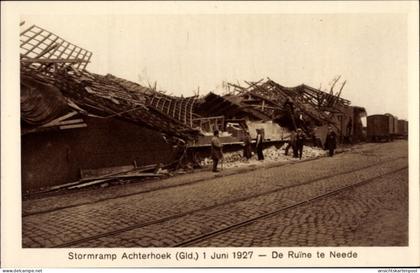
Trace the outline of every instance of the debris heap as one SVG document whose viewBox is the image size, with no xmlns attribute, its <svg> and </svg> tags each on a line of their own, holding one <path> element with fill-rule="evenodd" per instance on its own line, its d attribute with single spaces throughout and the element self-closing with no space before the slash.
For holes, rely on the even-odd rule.
<svg viewBox="0 0 420 273">
<path fill-rule="evenodd" d="M 236 151 L 234 152 L 230 152 L 224 153 L 223 164 L 223 168 L 232 168 L 244 166 L 251 164 L 257 164 L 262 162 L 257 160 L 256 153 L 248 160 L 243 156 L 243 151 Z M 265 158 L 265 162 L 286 162 L 295 160 L 299 160 L 292 157 L 292 149 L 289 150 L 289 155 L 285 155 L 285 151 L 286 143 L 280 147 L 272 146 L 262 150 Z M 326 155 L 325 151 L 317 147 L 304 146 L 302 157 L 304 159 L 321 157 Z M 207 158 L 202 159 L 200 163 L 203 166 L 208 166 L 212 164 L 212 158 Z"/>
</svg>

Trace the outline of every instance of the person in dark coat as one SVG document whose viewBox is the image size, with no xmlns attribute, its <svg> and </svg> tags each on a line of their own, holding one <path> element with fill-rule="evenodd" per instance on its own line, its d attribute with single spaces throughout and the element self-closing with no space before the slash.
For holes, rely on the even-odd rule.
<svg viewBox="0 0 420 273">
<path fill-rule="evenodd" d="M 293 130 L 291 133 L 290 138 L 287 145 L 285 149 L 285 154 L 287 157 L 290 147 L 291 147 L 293 152 L 293 156 L 296 157 L 297 157 L 296 140 L 296 131 Z"/>
<path fill-rule="evenodd" d="M 325 150 L 326 148 L 329 152 L 329 156 L 331 157 L 334 155 L 334 151 L 336 148 L 336 140 L 337 136 L 335 132 L 333 131 L 331 126 L 329 126 L 325 144 Z"/>
<path fill-rule="evenodd" d="M 297 153 L 296 157 L 298 156 L 300 160 L 302 158 L 303 148 L 305 137 L 303 132 L 302 129 L 298 128 L 297 130 L 296 139 L 296 147 Z"/>
<path fill-rule="evenodd" d="M 219 131 L 217 130 L 214 131 L 214 136 L 211 141 L 211 157 L 213 161 L 213 167 L 212 171 L 215 172 L 219 172 L 217 169 L 218 162 L 223 158 L 222 145 L 219 139 Z"/>
<path fill-rule="evenodd" d="M 256 148 L 258 160 L 264 160 L 263 149 L 263 140 L 264 142 L 262 131 L 261 129 L 257 129 Z"/>
<path fill-rule="evenodd" d="M 244 139 L 244 147 L 243 156 L 248 160 L 252 157 L 251 142 L 251 137 L 249 133 L 250 132 L 246 132 Z"/>
</svg>

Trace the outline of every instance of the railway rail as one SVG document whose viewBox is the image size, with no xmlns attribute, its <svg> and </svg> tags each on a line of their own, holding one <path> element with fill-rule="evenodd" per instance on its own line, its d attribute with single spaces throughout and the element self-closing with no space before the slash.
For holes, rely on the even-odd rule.
<svg viewBox="0 0 420 273">
<path fill-rule="evenodd" d="M 22 212 L 22 218 L 26 217 L 43 214 L 49 213 L 65 209 L 78 207 L 86 205 L 90 205 L 108 201 L 132 196 L 164 190 L 173 188 L 177 188 L 187 186 L 206 181 L 209 179 L 205 178 L 203 179 L 199 179 L 178 184 L 160 187 L 149 189 L 137 191 L 126 194 L 119 195 L 114 197 L 102 198 L 93 201 L 85 202 L 78 203 L 60 207 L 50 208 L 42 210 L 30 212 Z M 291 164 L 296 164 L 302 161 L 294 162 L 289 162 L 279 165 L 265 167 L 265 169 L 276 168 L 280 168 L 288 166 Z M 343 174 L 364 169 L 365 169 L 383 164 L 385 162 L 377 162 L 379 163 L 372 164 L 359 169 L 354 169 L 343 173 Z M 392 158 L 397 161 L 398 159 L 407 158 L 406 156 Z M 255 168 L 250 168 L 251 169 L 245 171 L 240 173 L 255 171 Z M 314 158 L 301 162 L 308 162 L 320 158 Z M 332 176 L 326 176 L 319 179 L 326 179 Z M 225 176 L 234 175 L 238 173 L 232 173 Z"/>
<path fill-rule="evenodd" d="M 215 237 L 253 223 L 276 215 L 284 212 L 301 206 L 310 203 L 318 201 L 331 196 L 339 194 L 343 192 L 363 185 L 374 181 L 385 176 L 404 170 L 408 168 L 408 166 L 368 179 L 363 180 L 357 183 L 339 188 L 324 194 L 321 194 L 311 198 L 304 200 L 292 205 L 260 215 L 260 216 L 252 218 L 224 228 L 195 237 L 172 246 L 173 247 L 188 247 L 193 245 L 196 243 L 202 242 Z"/>
<path fill-rule="evenodd" d="M 190 210 L 152 221 L 129 226 L 111 231 L 102 233 L 96 235 L 75 240 L 53 246 L 51 247 L 60 248 L 69 247 L 94 240 L 110 236 L 114 236 L 126 232 L 165 222 L 176 219 L 181 218 L 194 213 L 206 211 L 219 207 L 244 201 L 287 190 L 293 188 L 309 185 L 317 182 L 338 176 L 347 174 L 358 171 L 364 170 L 391 162 L 389 161 L 377 163 L 364 167 L 333 174 L 314 179 L 297 184 L 286 186 L 255 194 L 229 200 L 228 201 L 197 209 Z M 351 188 L 399 171 L 408 168 L 408 166 L 403 167 L 368 179 L 366 179 L 353 184 L 331 190 L 326 193 L 305 199 L 290 206 L 275 210 L 247 220 L 229 226 L 216 231 L 210 232 L 177 244 L 173 247 L 178 247 L 187 246 L 196 242 L 204 240 L 254 222 L 259 220 L 282 212 L 310 202 L 312 202 L 338 193 Z M 390 161 L 392 162 L 407 157 L 397 157 Z"/>
</svg>

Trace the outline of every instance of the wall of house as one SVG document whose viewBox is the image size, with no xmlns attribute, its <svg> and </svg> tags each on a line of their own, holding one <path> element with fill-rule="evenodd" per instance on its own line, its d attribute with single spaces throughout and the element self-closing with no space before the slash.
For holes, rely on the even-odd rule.
<svg viewBox="0 0 420 273">
<path fill-rule="evenodd" d="M 175 151 L 171 144 L 166 143 L 160 133 L 145 128 L 126 121 L 114 118 L 110 119 L 104 119 L 84 117 L 87 127 L 74 129 L 53 131 L 23 135 L 21 139 L 22 185 L 22 191 L 32 191 L 45 187 L 75 181 L 80 178 L 80 169 L 91 169 L 133 164 L 134 159 L 138 166 L 156 163 L 168 163 L 175 159 Z"/>
<path fill-rule="evenodd" d="M 349 138 L 353 133 L 353 126 L 354 122 L 353 117 L 354 119 L 353 112 L 353 108 L 349 106 L 337 106 L 341 112 L 333 115 L 332 119 L 335 126 L 334 129 L 336 131 L 338 139 L 337 140 L 341 143 L 345 142 L 349 142 Z"/>
</svg>

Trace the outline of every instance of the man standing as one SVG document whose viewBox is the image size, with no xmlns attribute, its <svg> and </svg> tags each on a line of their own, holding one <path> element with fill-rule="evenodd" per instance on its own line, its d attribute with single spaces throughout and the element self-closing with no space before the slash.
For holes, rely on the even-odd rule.
<svg viewBox="0 0 420 273">
<path fill-rule="evenodd" d="M 329 151 L 329 155 L 331 158 L 334 154 L 334 150 L 336 149 L 336 138 L 337 136 L 335 132 L 333 131 L 331 126 L 329 126 L 325 144 L 325 149 L 328 149 Z"/>
<path fill-rule="evenodd" d="M 303 133 L 302 129 L 298 128 L 297 130 L 296 139 L 296 148 L 298 155 L 298 156 L 300 160 L 302 158 L 303 148 L 305 137 Z"/>
<path fill-rule="evenodd" d="M 222 144 L 220 143 L 219 136 L 219 131 L 217 130 L 214 131 L 214 136 L 211 141 L 211 157 L 213 161 L 213 167 L 212 171 L 215 172 L 219 172 L 217 169 L 217 167 L 219 160 L 223 158 L 222 148 Z"/>
<path fill-rule="evenodd" d="M 261 128 L 256 130 L 257 134 L 256 143 L 256 148 L 258 160 L 264 160 L 263 149 L 263 136 Z"/>
<path fill-rule="evenodd" d="M 244 139 L 244 145 L 243 156 L 248 160 L 252 157 L 251 142 L 251 137 L 248 131 L 246 131 Z"/>
<path fill-rule="evenodd" d="M 291 146 L 292 148 L 294 158 L 295 157 L 297 157 L 296 144 L 296 133 L 294 129 L 291 133 L 290 138 L 287 145 L 285 149 L 285 153 L 286 157 Z"/>
</svg>

